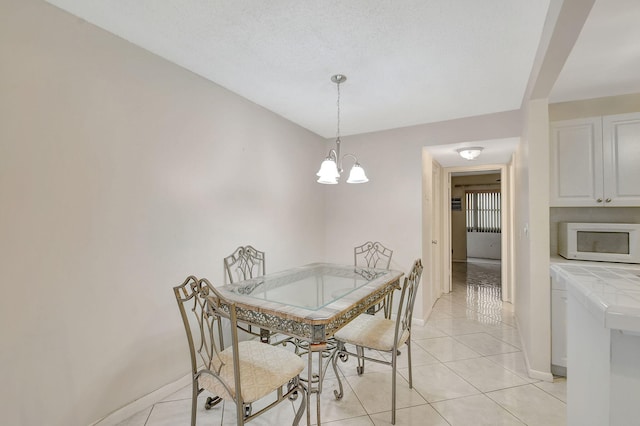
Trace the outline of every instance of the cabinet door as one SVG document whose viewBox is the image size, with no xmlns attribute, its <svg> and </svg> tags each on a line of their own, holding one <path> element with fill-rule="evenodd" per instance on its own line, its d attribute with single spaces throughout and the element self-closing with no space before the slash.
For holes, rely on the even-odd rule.
<svg viewBox="0 0 640 426">
<path fill-rule="evenodd" d="M 640 206 L 640 113 L 603 116 L 603 152 L 605 164 L 604 173 L 604 188 L 605 206 Z"/>
<path fill-rule="evenodd" d="M 550 206 L 603 206 L 603 180 L 602 121 L 600 117 L 582 119 L 554 122 L 550 123 L 550 167 L 551 171 L 550 180 Z"/>
<path fill-rule="evenodd" d="M 567 368 L 567 290 L 552 289 L 551 294 L 551 330 L 552 342 L 551 347 L 552 351 L 551 360 L 553 365 Z"/>
</svg>

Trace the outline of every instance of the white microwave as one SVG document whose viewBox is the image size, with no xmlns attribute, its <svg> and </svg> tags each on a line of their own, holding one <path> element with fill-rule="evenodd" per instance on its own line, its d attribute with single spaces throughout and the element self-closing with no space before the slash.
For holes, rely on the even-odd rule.
<svg viewBox="0 0 640 426">
<path fill-rule="evenodd" d="M 560 222 L 558 232 L 558 254 L 567 259 L 630 263 L 640 263 L 640 224 L 602 223 L 576 223 Z"/>
</svg>

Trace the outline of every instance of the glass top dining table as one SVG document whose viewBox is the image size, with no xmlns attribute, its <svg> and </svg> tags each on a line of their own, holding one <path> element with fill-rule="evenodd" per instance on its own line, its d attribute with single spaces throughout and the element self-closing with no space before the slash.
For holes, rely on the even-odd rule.
<svg viewBox="0 0 640 426">
<path fill-rule="evenodd" d="M 242 281 L 217 288 L 223 297 L 235 303 L 239 321 L 253 324 L 257 326 L 305 340 L 311 343 L 320 343 L 325 342 L 344 325 L 399 287 L 399 281 L 403 273 L 398 271 L 324 263 L 314 263 Z"/>
<path fill-rule="evenodd" d="M 402 272 L 390 270 L 358 267 L 326 263 L 315 263 L 230 284 L 216 288 L 222 297 L 235 304 L 238 321 L 248 323 L 276 333 L 280 333 L 308 342 L 307 394 L 306 405 L 307 424 L 311 424 L 310 400 L 311 394 L 316 394 L 316 425 L 321 425 L 320 395 L 322 391 L 322 383 L 329 361 L 323 366 L 323 354 L 328 348 L 327 342 L 339 329 L 398 288 Z M 314 353 L 318 354 L 318 366 L 314 369 L 312 361 Z M 330 356 L 334 356 L 334 350 Z"/>
</svg>

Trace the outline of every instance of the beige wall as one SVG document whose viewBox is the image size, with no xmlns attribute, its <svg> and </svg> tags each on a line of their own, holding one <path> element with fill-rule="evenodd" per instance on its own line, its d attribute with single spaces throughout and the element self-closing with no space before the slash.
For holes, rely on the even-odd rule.
<svg viewBox="0 0 640 426">
<path fill-rule="evenodd" d="M 591 99 L 579 101 L 557 103 L 549 105 L 549 117 L 550 121 L 566 120 L 596 116 L 607 115 L 620 114 L 640 111 L 640 93 L 632 94 Z"/>
<path fill-rule="evenodd" d="M 325 140 L 189 72 L 38 0 L 3 0 L 0 5 L 0 256 L 3 294 L 0 300 L 1 349 L 0 354 L 0 423 L 7 425 L 86 425 L 152 391 L 189 373 L 186 340 L 171 289 L 191 274 L 222 282 L 222 257 L 241 244 L 250 243 L 267 252 L 267 269 L 272 271 L 323 259 L 325 226 L 323 194 L 313 176 L 324 154 Z"/>
<path fill-rule="evenodd" d="M 535 378 L 550 380 L 550 303 L 549 260 L 548 252 L 549 242 L 549 219 L 548 198 L 549 178 L 548 107 L 546 98 L 527 102 L 524 109 L 524 123 L 521 143 L 514 157 L 515 192 L 517 195 L 514 206 L 515 256 L 515 277 L 516 281 L 514 305 L 525 356 L 530 375 Z"/>
<path fill-rule="evenodd" d="M 372 181 L 366 185 L 318 186 L 313 176 L 332 141 L 327 141 L 211 83 L 49 5 L 35 0 L 6 0 L 0 4 L 0 193 L 2 197 L 0 221 L 3 290 L 0 315 L 4 350 L 0 352 L 1 410 L 4 424 L 85 425 L 186 374 L 189 369 L 184 334 L 170 289 L 191 273 L 222 282 L 222 257 L 240 244 L 251 243 L 267 252 L 268 271 L 325 259 L 350 264 L 354 244 L 377 239 L 394 249 L 393 268 L 407 271 L 415 258 L 422 256 L 423 221 L 422 150 L 424 146 L 520 136 L 520 113 L 515 111 L 342 138 L 344 151 L 356 153 Z M 435 299 L 425 291 L 416 307 L 416 316 L 426 318 Z"/>
<path fill-rule="evenodd" d="M 370 240 L 377 240 L 394 250 L 391 268 L 407 272 L 415 258 L 421 257 L 426 264 L 432 235 L 423 235 L 423 230 L 430 221 L 430 211 L 422 208 L 430 205 L 432 198 L 430 193 L 431 177 L 429 171 L 423 173 L 423 168 L 431 163 L 423 158 L 422 150 L 424 146 L 459 143 L 464 141 L 496 139 L 520 136 L 521 116 L 518 110 L 502 113 L 351 136 L 342 138 L 342 150 L 356 153 L 371 182 L 364 186 L 342 185 L 333 185 L 323 188 L 326 194 L 325 214 L 328 219 L 326 230 L 326 252 L 330 261 L 350 262 L 354 244 Z M 414 311 L 414 318 L 426 319 L 435 301 L 429 274 L 423 274 L 422 282 Z M 428 247 L 422 245 L 423 238 Z M 449 202 L 445 196 L 442 202 Z"/>
<path fill-rule="evenodd" d="M 452 261 L 465 261 L 467 257 L 467 245 L 465 192 L 468 190 L 500 190 L 500 184 L 498 180 L 501 174 L 497 174 L 468 175 L 460 176 L 453 176 L 451 180 L 451 198 L 460 198 L 462 203 L 462 211 L 451 211 L 451 229 Z"/>
</svg>

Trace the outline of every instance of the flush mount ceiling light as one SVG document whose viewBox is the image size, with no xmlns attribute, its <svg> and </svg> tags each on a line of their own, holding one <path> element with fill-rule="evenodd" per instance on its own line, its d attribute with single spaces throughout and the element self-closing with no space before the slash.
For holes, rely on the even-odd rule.
<svg viewBox="0 0 640 426">
<path fill-rule="evenodd" d="M 354 164 L 351 169 L 346 183 L 364 183 L 369 182 L 364 170 L 359 163 L 357 157 L 352 154 L 344 154 L 341 158 L 340 153 L 340 84 L 346 81 L 346 76 L 338 74 L 331 77 L 331 81 L 337 84 L 337 126 L 336 149 L 331 149 L 328 155 L 322 163 L 320 169 L 317 174 L 318 178 L 317 182 L 324 184 L 337 184 L 341 173 L 343 172 L 342 166 L 344 158 L 351 157 L 354 159 Z"/>
<path fill-rule="evenodd" d="M 461 148 L 457 150 L 458 154 L 463 158 L 467 160 L 473 160 L 477 158 L 481 153 L 483 149 L 483 147 L 467 147 L 465 148 Z"/>
</svg>

